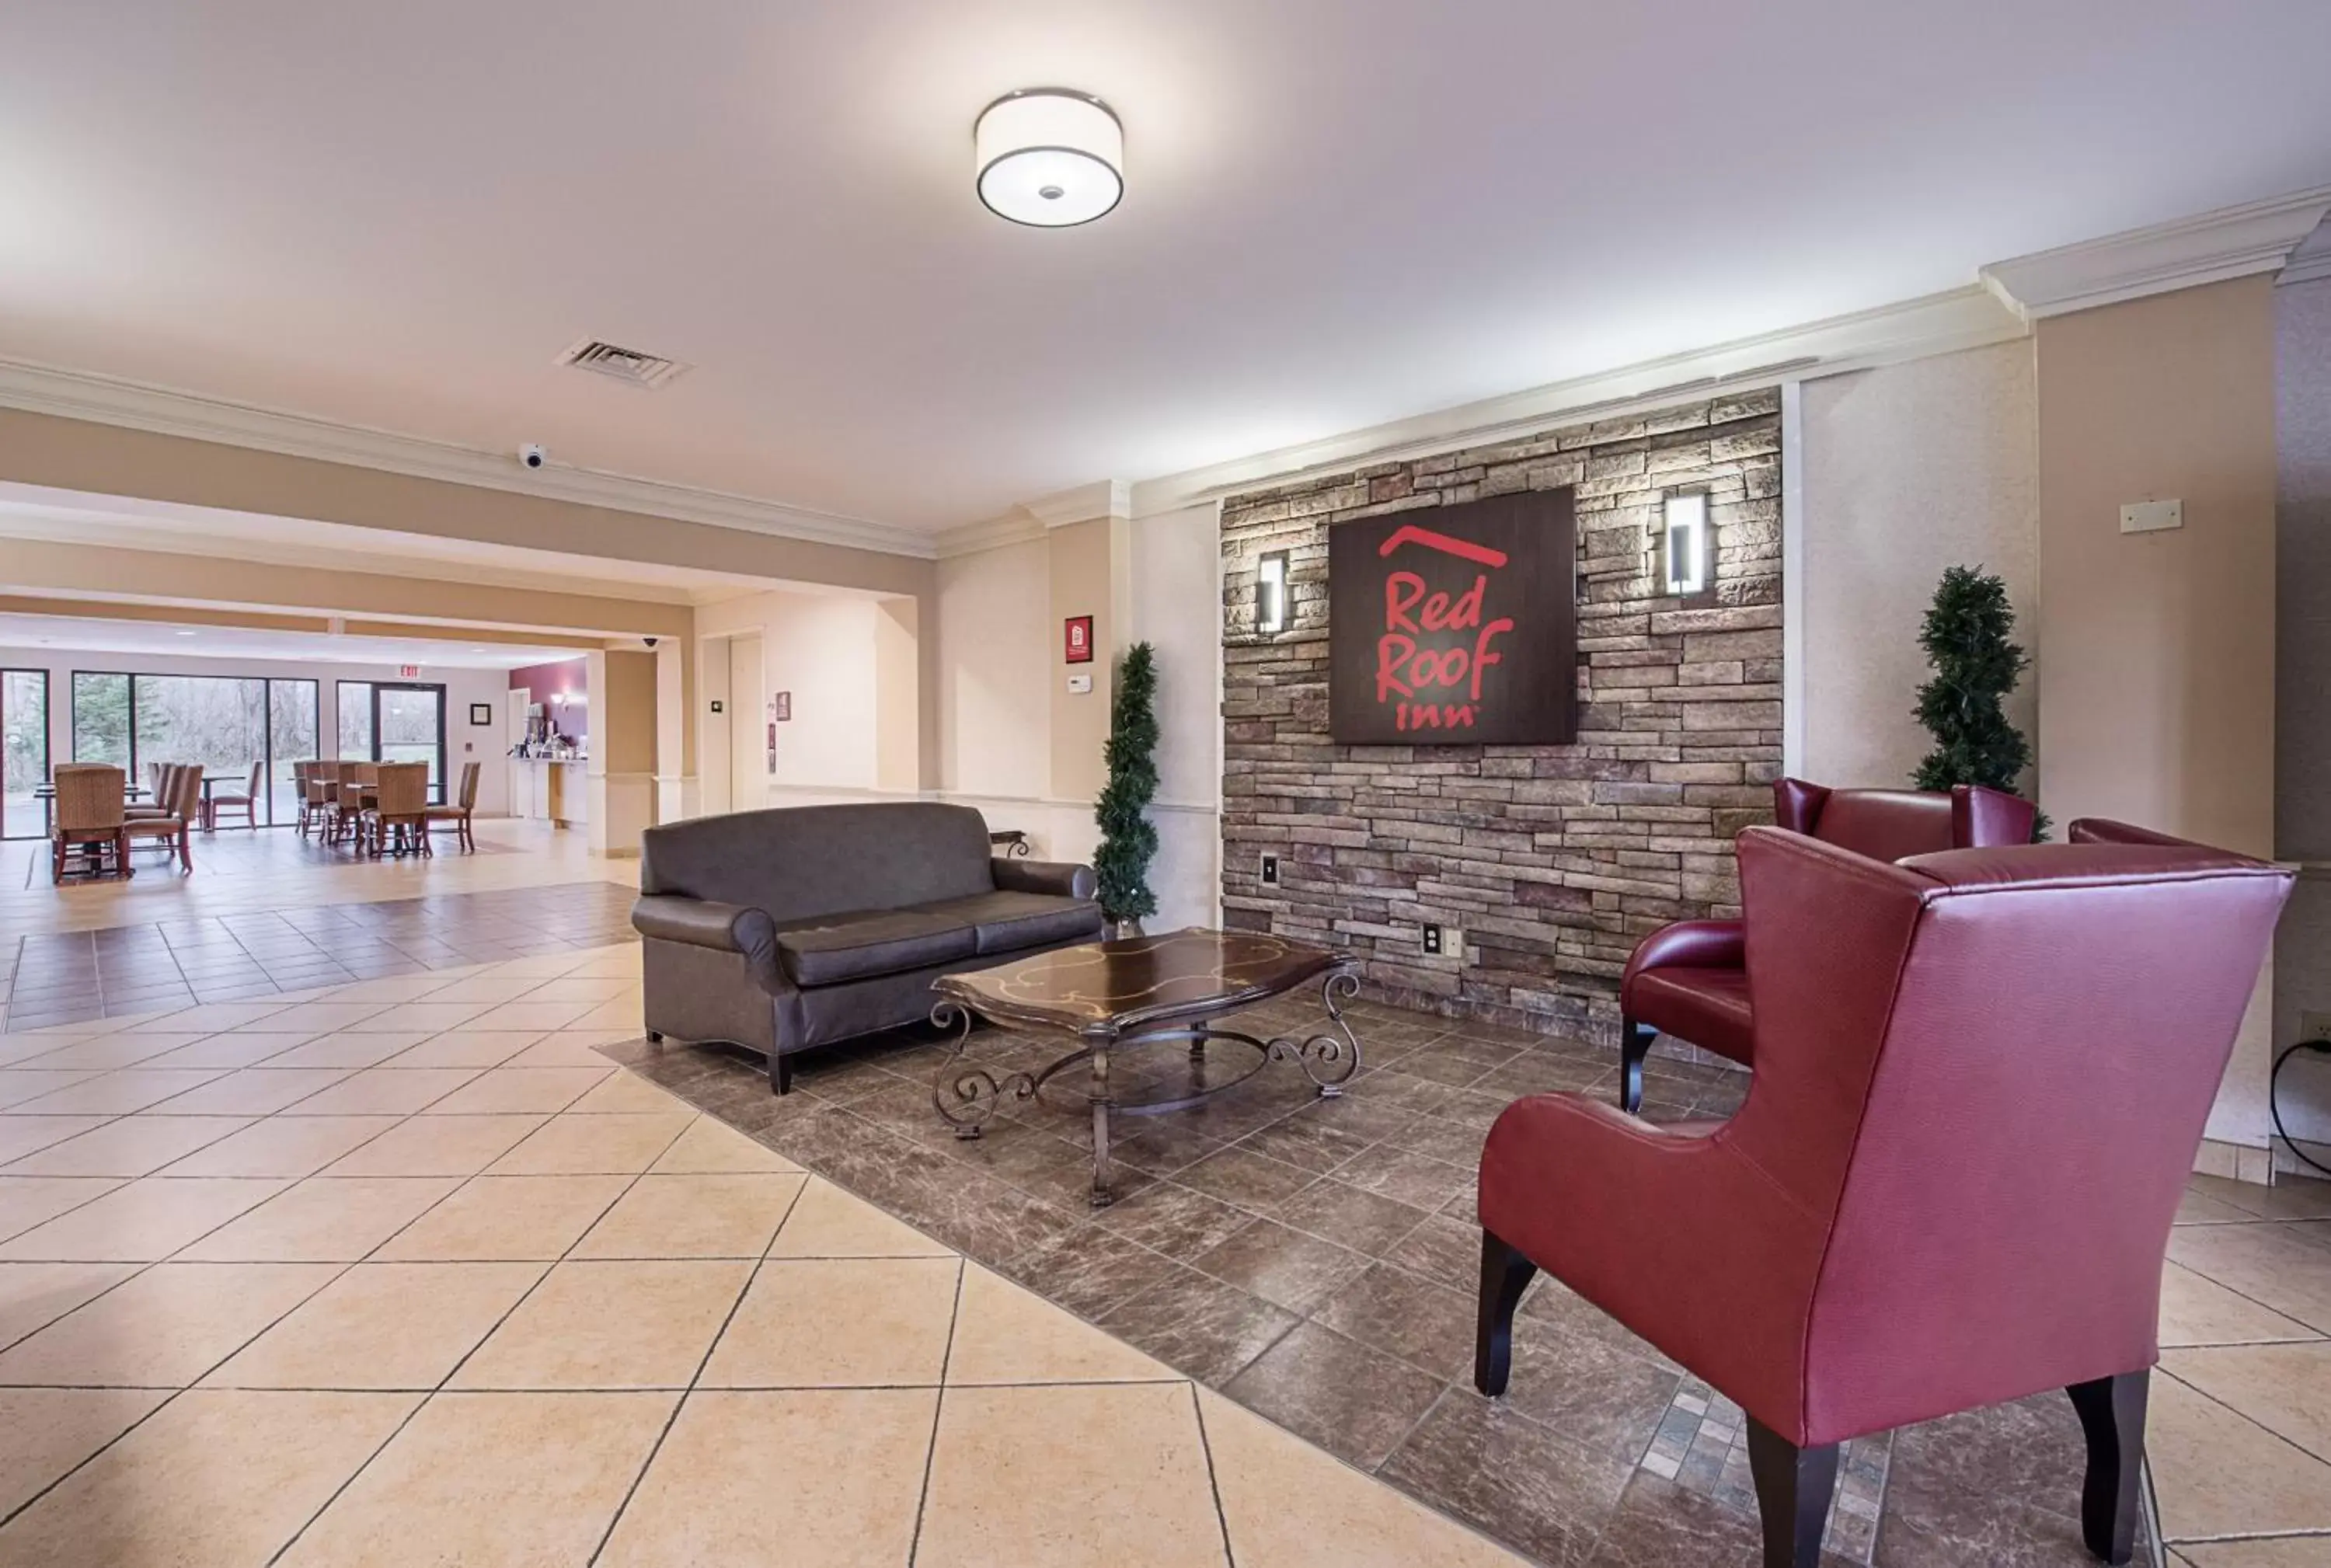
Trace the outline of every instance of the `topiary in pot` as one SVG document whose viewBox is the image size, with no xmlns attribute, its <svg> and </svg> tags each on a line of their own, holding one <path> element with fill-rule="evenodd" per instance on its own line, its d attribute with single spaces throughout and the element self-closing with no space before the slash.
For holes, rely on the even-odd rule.
<svg viewBox="0 0 2331 1568">
<path fill-rule="evenodd" d="M 2003 702 L 2030 662 L 2023 649 L 2009 639 L 2016 618 L 2003 578 L 1969 566 L 1954 566 L 1946 570 L 1918 635 L 1935 674 L 1918 689 L 1915 713 L 1936 743 L 1912 776 L 1920 790 L 1945 791 L 1958 784 L 1977 784 L 2020 794 L 2020 779 L 2030 761 L 2029 741 L 2004 716 Z M 2035 821 L 2034 841 L 2046 837 L 2046 818 Z"/>
<path fill-rule="evenodd" d="M 1109 736 L 1104 751 L 1109 776 L 1097 802 L 1096 820 L 1103 837 L 1095 855 L 1099 902 L 1118 936 L 1140 935 L 1140 919 L 1156 912 L 1156 901 L 1146 878 L 1158 844 L 1157 832 L 1145 814 L 1159 783 L 1154 756 L 1160 733 L 1155 711 L 1156 679 L 1153 646 L 1144 641 L 1128 648 L 1117 667 Z"/>
</svg>

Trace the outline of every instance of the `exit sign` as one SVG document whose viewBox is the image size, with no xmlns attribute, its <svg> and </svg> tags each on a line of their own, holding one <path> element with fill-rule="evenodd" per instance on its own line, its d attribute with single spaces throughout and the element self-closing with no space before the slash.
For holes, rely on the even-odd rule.
<svg viewBox="0 0 2331 1568">
<path fill-rule="evenodd" d="M 421 672 L 421 668 L 416 664 L 404 664 L 398 667 L 398 676 L 403 679 L 411 679 L 417 678 Z"/>
</svg>

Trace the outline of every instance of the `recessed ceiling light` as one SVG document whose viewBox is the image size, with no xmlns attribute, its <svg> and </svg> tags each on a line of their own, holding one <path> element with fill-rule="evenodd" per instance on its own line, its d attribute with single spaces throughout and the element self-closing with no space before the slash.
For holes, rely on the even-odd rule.
<svg viewBox="0 0 2331 1568">
<path fill-rule="evenodd" d="M 196 631 L 181 629 L 176 632 L 176 635 L 182 637 L 192 637 L 197 635 Z"/>
<path fill-rule="evenodd" d="M 984 109 L 975 126 L 976 187 L 983 204 L 1007 220 L 1032 226 L 1067 227 L 1096 220 L 1115 208 L 1124 193 L 1122 128 L 1114 113 L 1096 97 L 1062 89 L 1031 89 L 1010 93 Z"/>
</svg>

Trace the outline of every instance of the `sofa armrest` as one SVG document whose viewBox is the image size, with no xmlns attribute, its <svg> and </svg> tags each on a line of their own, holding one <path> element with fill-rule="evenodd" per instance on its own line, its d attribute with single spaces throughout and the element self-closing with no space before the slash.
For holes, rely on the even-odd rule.
<svg viewBox="0 0 2331 1568">
<path fill-rule="evenodd" d="M 1000 890 L 1046 894 L 1084 900 L 1094 898 L 1097 889 L 1097 877 L 1090 866 L 1061 862 L 1048 862 L 991 857 L 994 886 Z"/>
<path fill-rule="evenodd" d="M 1671 923 L 1647 935 L 1631 955 L 1623 974 L 1629 980 L 1644 970 L 1670 967 L 1711 968 L 1746 968 L 1745 923 L 1739 920 L 1697 920 Z"/>
<path fill-rule="evenodd" d="M 777 965 L 775 934 L 772 919 L 764 910 L 677 895 L 648 895 L 636 899 L 632 914 L 633 926 L 644 936 L 734 953 L 744 957 L 758 983 L 774 996 L 792 989 Z"/>
</svg>

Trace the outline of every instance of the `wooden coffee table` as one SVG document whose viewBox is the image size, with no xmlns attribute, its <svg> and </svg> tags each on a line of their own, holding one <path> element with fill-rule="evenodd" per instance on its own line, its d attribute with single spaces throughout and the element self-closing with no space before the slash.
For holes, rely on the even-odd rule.
<svg viewBox="0 0 2331 1568">
<path fill-rule="evenodd" d="M 1273 1061 L 1295 1061 L 1324 1097 L 1335 1097 L 1359 1068 L 1359 1045 L 1342 1014 L 1341 1003 L 1357 993 L 1356 964 L 1348 954 L 1268 936 L 1194 928 L 1172 933 L 1059 949 L 992 969 L 943 976 L 933 984 L 943 999 L 932 1012 L 934 1024 L 960 1031 L 934 1086 L 934 1106 L 960 1138 L 976 1138 L 1005 1098 L 1033 1099 L 1057 1075 L 1082 1062 L 1090 1068 L 1084 1097 L 1091 1116 L 1094 1173 L 1091 1201 L 1096 1208 L 1112 1202 L 1109 1115 L 1152 1116 L 1192 1107 L 1223 1093 Z M 1112 1055 L 1164 1044 L 1181 1044 L 1203 1062 L 1206 1045 L 1216 1041 L 1251 1048 L 1257 1055 L 1232 1077 L 1173 1097 L 1127 1103 L 1113 1098 L 1110 1079 Z M 1040 1070 L 995 1075 L 966 1060 L 975 1018 L 1070 1034 L 1080 1043 Z M 1318 981 L 1330 1028 L 1308 1037 L 1263 1038 L 1215 1025 L 1222 1015 L 1278 997 Z"/>
</svg>

